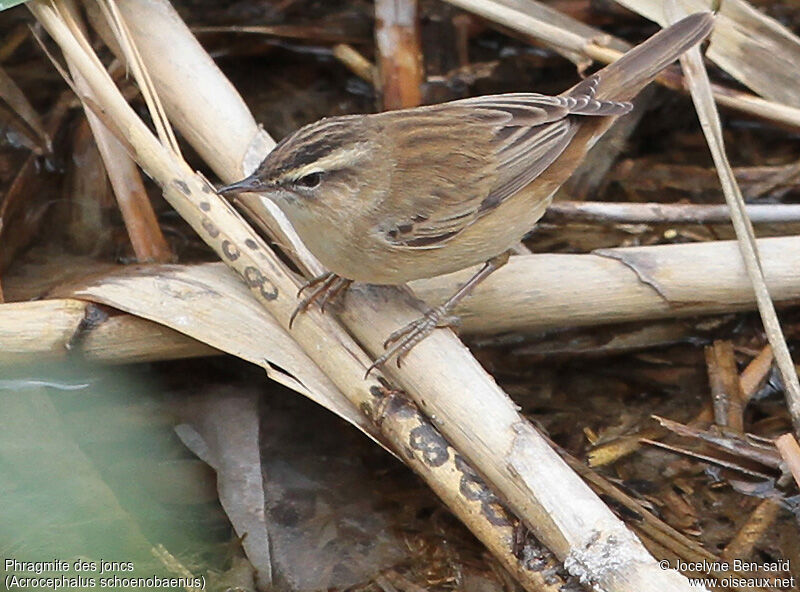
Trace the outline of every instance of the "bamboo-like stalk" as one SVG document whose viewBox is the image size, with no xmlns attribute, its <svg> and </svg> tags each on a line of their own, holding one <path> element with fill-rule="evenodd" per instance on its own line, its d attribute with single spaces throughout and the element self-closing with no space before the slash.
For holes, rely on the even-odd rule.
<svg viewBox="0 0 800 592">
<path fill-rule="evenodd" d="M 68 355 L 70 351 L 78 351 L 83 358 L 94 361 L 117 364 L 167 360 L 210 355 L 221 352 L 216 349 L 157 323 L 132 315 L 119 315 L 106 320 L 90 331 L 77 343 L 73 342 L 76 335 L 80 335 L 89 307 L 94 306 L 84 301 L 69 299 L 49 299 L 40 301 L 7 303 L 0 306 L 0 363 L 35 362 L 45 359 L 59 359 Z"/>
<path fill-rule="evenodd" d="M 566 466 L 450 332 L 440 331 L 412 351 L 403 370 L 394 373 L 418 403 L 422 404 L 448 438 L 502 494 L 506 502 L 574 574 L 609 591 L 689 590 L 688 582 L 675 571 L 663 571 L 635 537 Z M 257 236 L 242 226 L 240 220 L 202 182 L 157 143 L 114 89 L 108 88 L 108 77 L 92 68 L 53 8 L 42 0 L 28 4 L 71 59 L 78 60 L 112 123 L 125 132 L 145 169 L 164 186 L 165 196 L 221 257 L 244 277 L 264 305 L 286 326 L 297 300 L 291 296 L 297 284 Z M 378 378 L 360 379 L 357 372 L 369 366 L 369 360 L 334 321 L 312 309 L 297 320 L 291 334 L 344 393 L 384 425 L 401 411 L 386 402 Z M 418 314 L 417 310 L 397 296 L 397 290 L 383 290 L 379 297 L 355 294 L 360 303 L 350 307 L 350 326 L 372 348 L 385 337 L 387 328 Z M 186 103 L 199 93 L 188 93 L 185 86 L 168 99 L 154 71 L 154 80 L 169 112 L 170 104 L 184 113 L 184 124 L 196 128 L 191 137 L 209 140 L 216 135 L 231 137 L 230 129 L 220 122 L 222 101 L 207 106 L 205 113 L 190 109 Z M 169 46 L 155 56 L 146 56 L 146 42 L 138 42 L 145 63 L 183 70 L 181 64 L 193 57 L 176 51 L 177 30 L 168 36 Z M 120 2 L 120 6 L 128 21 L 139 19 L 150 29 L 164 5 L 150 13 L 145 9 L 158 3 Z M 412 466 L 432 468 L 430 456 L 415 453 L 415 438 L 402 442 L 401 451 L 410 448 Z M 235 138 L 239 145 L 234 152 L 242 157 L 253 150 L 248 140 L 259 135 L 254 128 Z M 220 169 L 222 178 L 232 178 L 241 164 Z M 397 423 L 404 438 L 415 433 Z M 438 447 L 446 456 L 453 457 L 452 449 Z M 484 510 L 477 510 L 476 517 L 488 519 Z M 202 81 L 205 86 L 214 86 L 214 79 Z M 497 544 L 477 532 L 484 542 Z M 184 64 L 191 73 L 196 70 L 189 64 Z"/>
<path fill-rule="evenodd" d="M 546 254 L 512 257 L 506 267 L 498 271 L 466 299 L 456 311 L 462 318 L 462 330 L 466 333 L 537 331 L 567 326 L 577 326 L 750 310 L 754 309 L 755 297 L 735 241 L 716 241 L 703 243 L 608 249 L 602 249 L 586 255 Z M 799 285 L 795 262 L 800 255 L 800 237 L 759 239 L 758 245 L 770 293 L 777 302 L 797 301 Z M 436 302 L 470 275 L 469 269 L 439 278 L 420 280 L 412 283 L 415 292 L 427 301 Z"/>
<path fill-rule="evenodd" d="M 26 361 L 36 355 L 60 349 L 63 355 L 66 351 L 66 346 L 76 331 L 84 317 L 86 304 L 75 300 L 60 300 L 17 303 L 5 303 L 0 306 L 0 340 L 3 363 L 13 363 L 18 360 Z"/>
<path fill-rule="evenodd" d="M 755 298 L 734 240 L 702 243 L 609 249 L 593 254 L 537 254 L 512 257 L 507 266 L 489 277 L 457 310 L 462 320 L 460 330 L 471 335 L 486 335 L 502 332 L 538 332 L 550 329 L 736 312 L 755 309 Z M 800 237 L 759 239 L 758 245 L 768 286 L 777 303 L 800 301 L 800 283 L 795 263 L 800 257 Z M 435 304 L 466 280 L 474 270 L 465 270 L 454 274 L 412 282 L 413 291 L 428 303 Z M 31 332 L 23 350 L 30 353 L 49 351 L 53 339 Z M 12 276 L 7 282 L 10 297 L 32 298 L 38 293 L 25 291 Z M 23 339 L 26 335 L 19 326 L 9 324 L 7 333 L 0 332 L 0 343 L 8 344 L 13 337 Z M 185 273 L 201 286 L 203 279 L 187 265 Z M 28 322 L 32 326 L 51 323 L 49 315 Z M 152 355 L 174 356 L 167 350 L 157 348 Z M 10 323 L 16 314 L 0 306 L 0 319 L 5 309 Z M 156 267 L 143 269 L 143 273 L 159 273 Z M 68 321 L 58 321 L 56 327 L 70 326 Z M 215 264 L 220 273 L 227 273 L 222 264 Z M 142 355 L 149 357 L 148 348 L 143 345 Z M 115 357 L 110 351 L 101 355 Z M 138 332 L 131 327 L 132 337 Z M 111 339 L 104 347 L 112 347 Z"/>
<path fill-rule="evenodd" d="M 227 78 L 220 76 L 218 68 L 211 57 L 204 51 L 194 36 L 184 31 L 186 25 L 170 5 L 157 2 L 146 7 L 139 4 L 126 11 L 127 3 L 116 2 L 123 14 L 131 34 L 137 42 L 147 34 L 150 23 L 145 19 L 131 18 L 131 10 L 139 9 L 163 30 L 170 29 L 181 33 L 159 38 L 149 37 L 146 45 L 137 44 L 171 122 L 204 160 L 216 170 L 233 171 L 229 174 L 231 181 L 241 172 L 240 167 L 255 168 L 263 154 L 274 146 L 272 139 L 257 126 L 253 125 L 249 109 Z M 84 1 L 83 5 L 92 25 L 101 35 L 105 43 L 121 58 L 121 51 L 96 1 Z M 165 60 L 147 59 L 155 55 L 192 55 L 192 62 L 179 69 Z M 214 115 L 207 125 L 194 125 L 197 113 Z M 187 109 L 186 94 L 191 95 L 192 109 Z"/>
</svg>

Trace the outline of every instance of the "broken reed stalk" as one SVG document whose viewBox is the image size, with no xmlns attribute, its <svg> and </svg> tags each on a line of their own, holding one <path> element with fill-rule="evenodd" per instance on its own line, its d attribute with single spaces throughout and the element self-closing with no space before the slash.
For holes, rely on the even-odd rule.
<svg viewBox="0 0 800 592">
<path fill-rule="evenodd" d="M 729 428 L 743 434 L 744 428 L 744 411 L 742 391 L 732 342 L 728 340 L 716 340 L 713 344 L 705 347 L 705 354 L 712 400 L 712 406 L 716 425 Z"/>
<path fill-rule="evenodd" d="M 775 445 L 784 461 L 788 467 L 796 483 L 800 488 L 800 446 L 793 435 L 788 433 L 782 435 L 775 440 Z"/>
<path fill-rule="evenodd" d="M 343 392 L 375 422 L 387 437 L 398 435 L 392 447 L 402 452 L 407 463 L 424 477 L 430 485 L 529 591 L 537 590 L 546 584 L 544 575 L 521 563 L 514 554 L 516 519 L 506 514 L 504 506 L 463 458 L 455 453 L 432 425 L 399 396 L 391 392 L 375 373 L 372 378 L 363 378 L 370 360 L 332 318 L 312 309 L 295 323 L 292 335 Z M 166 198 L 220 256 L 239 273 L 262 303 L 285 328 L 296 305 L 297 280 L 267 247 L 216 194 L 173 153 L 160 144 L 127 104 L 106 73 L 87 52 L 88 45 L 79 42 L 60 16 L 55 4 L 36 0 L 28 6 L 85 78 L 100 103 L 94 107 L 107 118 L 103 122 L 121 134 L 145 170 L 162 185 Z M 567 538 L 559 531 L 543 531 L 566 557 L 570 551 L 557 543 Z M 535 526 L 542 509 L 534 512 L 525 507 L 525 520 Z M 642 563 L 656 565 L 643 549 L 634 557 Z M 615 569 L 596 576 L 602 579 L 616 577 Z M 582 528 L 572 536 L 582 538 L 593 536 Z M 633 590 L 630 586 L 610 585 L 609 590 Z M 673 571 L 672 577 L 682 584 L 684 579 Z M 596 499 L 596 505 L 607 512 L 604 506 Z M 619 529 L 632 538 L 620 523 Z"/>
<path fill-rule="evenodd" d="M 70 351 L 78 352 L 83 359 L 99 362 L 121 364 L 178 359 L 213 355 L 221 352 L 210 346 L 160 324 L 132 315 L 116 315 L 106 320 L 90 331 L 77 343 L 71 343 L 74 336 L 79 335 L 89 308 L 96 305 L 84 301 L 71 299 L 48 299 L 32 302 L 10 302 L 0 306 L 0 342 L 3 346 L 0 355 L 0 364 L 7 365 L 62 358 L 68 355 Z M 66 348 L 71 344 L 72 350 Z"/>
<path fill-rule="evenodd" d="M 137 166 L 116 138 L 99 121 L 94 114 L 87 110 L 86 114 L 110 181 L 136 260 L 140 262 L 158 262 L 165 263 L 176 259 L 162 232 Z"/>
<path fill-rule="evenodd" d="M 689 590 L 688 581 L 675 571 L 663 571 L 633 535 L 565 464 L 526 420 L 450 331 L 439 331 L 412 351 L 401 371 L 392 371 L 416 402 L 423 405 L 446 436 L 501 493 L 504 501 L 565 564 L 572 574 L 591 580 L 608 591 Z M 124 129 L 144 168 L 163 185 L 165 196 L 222 258 L 243 276 L 264 304 L 285 327 L 297 300 L 293 296 L 297 282 L 255 234 L 243 227 L 240 220 L 207 186 L 154 140 L 103 73 L 93 70 L 89 62 L 85 75 L 102 101 L 110 123 Z M 399 429 L 401 409 L 388 404 L 386 391 L 376 378 L 362 379 L 369 360 L 334 320 L 312 309 L 296 321 L 291 335 L 348 396 L 384 428 L 388 420 L 396 420 Z M 388 326 L 394 327 L 420 312 L 399 297 L 396 289 L 386 289 L 378 297 L 356 292 L 359 305 L 346 307 L 350 328 L 373 344 L 384 339 Z M 396 443 L 411 455 L 408 463 L 419 468 L 434 488 L 444 483 L 429 479 L 437 467 L 431 463 L 429 444 L 438 453 L 432 458 L 459 459 L 452 449 L 427 438 L 421 451 L 418 438 L 405 439 L 425 423 L 419 423 L 410 431 L 402 428 L 403 442 Z M 183 135 L 210 140 L 217 135 L 231 137 L 219 101 L 204 113 L 184 108 L 184 122 L 195 129 Z M 51 4 L 36 0 L 28 4 L 72 60 L 83 60 L 82 49 L 74 41 Z M 193 57 L 175 52 L 174 36 L 183 34 L 175 30 L 155 56 L 147 56 L 147 40 L 139 43 L 146 64 L 174 69 Z M 126 19 L 142 19 L 143 30 L 151 30 L 159 12 L 171 11 L 167 4 L 148 14 L 149 3 L 119 2 Z M 458 480 L 466 474 L 459 469 L 450 474 L 452 486 L 440 493 L 462 498 L 461 517 L 469 507 L 493 531 L 484 508 L 458 493 Z M 235 155 L 254 154 L 246 140 L 260 135 L 253 123 L 251 133 L 236 137 Z M 165 100 L 168 110 L 172 99 L 178 107 L 195 97 L 182 87 Z M 242 164 L 218 170 L 224 179 L 236 178 Z M 169 92 L 172 80 L 159 81 L 156 72 L 153 76 L 160 93 Z M 486 544 L 504 545 L 507 553 L 509 541 L 494 538 Z M 204 88 L 213 87 L 217 80 L 203 80 Z M 498 557 L 508 566 L 508 555 Z M 222 92 L 232 90 L 229 84 L 221 87 Z M 486 543 L 485 533 L 475 532 Z M 204 155 L 212 151 L 205 145 Z M 217 142 L 210 143 L 219 152 Z"/>
<path fill-rule="evenodd" d="M 740 387 L 742 394 L 742 402 L 746 406 L 764 384 L 768 377 L 774 361 L 774 357 L 771 346 L 766 345 L 751 361 L 741 373 L 740 382 Z"/>
<path fill-rule="evenodd" d="M 424 80 L 424 70 L 422 62 L 421 41 L 417 0 L 375 0 L 375 30 L 376 50 L 378 55 L 379 89 L 383 110 L 390 110 L 415 107 L 422 103 L 422 84 Z"/>
</svg>

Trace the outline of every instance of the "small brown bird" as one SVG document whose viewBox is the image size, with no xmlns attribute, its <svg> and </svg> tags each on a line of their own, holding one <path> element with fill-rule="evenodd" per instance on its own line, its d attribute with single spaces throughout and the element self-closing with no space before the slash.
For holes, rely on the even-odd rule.
<svg viewBox="0 0 800 592">
<path fill-rule="evenodd" d="M 488 275 L 507 261 L 509 252 L 542 216 L 556 190 L 574 171 L 589 148 L 618 116 L 631 111 L 630 100 L 663 69 L 709 34 L 714 20 L 711 13 L 694 13 L 624 54 L 620 59 L 558 96 L 524 93 L 484 96 L 425 107 L 374 114 L 328 118 L 304 127 L 282 140 L 251 176 L 220 189 L 219 193 L 256 192 L 275 202 L 283 210 L 310 251 L 331 271 L 307 283 L 312 289 L 295 314 L 320 297 L 323 305 L 353 281 L 391 285 L 441 275 L 484 262 L 484 267 L 444 303 L 388 337 L 385 347 L 393 344 L 373 367 L 396 355 L 399 365 L 401 357 L 436 327 L 452 323 L 451 309 Z"/>
</svg>

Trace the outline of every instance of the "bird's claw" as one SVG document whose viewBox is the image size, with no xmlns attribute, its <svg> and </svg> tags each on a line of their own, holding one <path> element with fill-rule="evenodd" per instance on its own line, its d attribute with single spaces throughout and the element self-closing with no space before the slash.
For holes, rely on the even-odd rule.
<svg viewBox="0 0 800 592">
<path fill-rule="evenodd" d="M 301 296 L 305 291 L 311 289 L 310 293 L 300 301 L 290 317 L 289 324 L 291 330 L 294 321 L 299 313 L 306 311 L 313 302 L 321 298 L 320 303 L 321 310 L 323 314 L 328 303 L 329 303 L 352 283 L 351 281 L 341 277 L 331 272 L 327 272 L 308 281 L 298 290 L 297 297 Z"/>
<path fill-rule="evenodd" d="M 296 295 L 298 298 L 306 291 L 309 289 L 323 286 L 328 284 L 335 279 L 336 275 L 331 272 L 326 272 L 307 281 L 298 289 Z"/>
<path fill-rule="evenodd" d="M 449 310 L 444 307 L 432 308 L 422 316 L 414 321 L 390 334 L 383 345 L 385 352 L 373 362 L 367 371 L 367 377 L 373 369 L 381 367 L 389 360 L 394 357 L 398 368 L 402 366 L 402 361 L 409 351 L 428 336 L 435 328 L 458 326 L 459 318 L 449 314 Z"/>
</svg>

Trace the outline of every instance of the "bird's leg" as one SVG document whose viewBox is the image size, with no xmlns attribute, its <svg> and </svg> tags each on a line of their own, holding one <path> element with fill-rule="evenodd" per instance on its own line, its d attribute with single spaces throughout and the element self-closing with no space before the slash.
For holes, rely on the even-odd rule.
<svg viewBox="0 0 800 592">
<path fill-rule="evenodd" d="M 431 309 L 418 319 L 391 334 L 384 343 L 384 348 L 390 348 L 374 362 L 370 367 L 367 374 L 373 369 L 381 366 L 387 361 L 396 356 L 398 368 L 404 356 L 416 345 L 426 337 L 436 328 L 456 325 L 459 318 L 450 314 L 457 304 L 465 297 L 479 284 L 495 271 L 507 263 L 512 251 L 507 251 L 488 260 L 482 268 L 463 285 L 446 301 L 441 305 Z"/>
<path fill-rule="evenodd" d="M 306 311 L 313 302 L 321 298 L 320 304 L 323 312 L 327 304 L 340 293 L 350 285 L 352 281 L 341 277 L 331 272 L 326 272 L 306 282 L 298 291 L 298 297 L 308 290 L 311 292 L 300 301 L 290 317 L 289 328 L 291 328 L 295 319 L 299 313 Z"/>
</svg>

